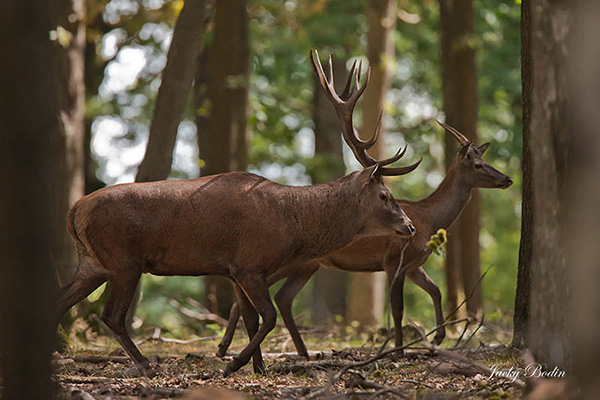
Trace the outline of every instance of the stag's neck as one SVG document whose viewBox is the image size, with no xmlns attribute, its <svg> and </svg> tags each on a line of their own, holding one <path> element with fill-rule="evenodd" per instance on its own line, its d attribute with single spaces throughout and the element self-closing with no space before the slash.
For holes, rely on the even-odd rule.
<svg viewBox="0 0 600 400">
<path fill-rule="evenodd" d="M 417 203 L 423 207 L 425 213 L 429 219 L 431 228 L 435 231 L 440 228 L 444 229 L 448 229 L 459 216 L 471 197 L 471 188 L 458 171 L 456 166 L 452 165 L 449 169 L 447 175 L 436 190 L 428 197 Z"/>
<path fill-rule="evenodd" d="M 346 177 L 329 183 L 305 187 L 300 190 L 295 190 L 293 194 L 294 212 L 297 223 L 298 234 L 311 252 L 311 256 L 318 257 L 340 248 L 350 243 L 354 237 L 359 233 L 363 223 L 360 198 L 344 181 Z"/>
</svg>

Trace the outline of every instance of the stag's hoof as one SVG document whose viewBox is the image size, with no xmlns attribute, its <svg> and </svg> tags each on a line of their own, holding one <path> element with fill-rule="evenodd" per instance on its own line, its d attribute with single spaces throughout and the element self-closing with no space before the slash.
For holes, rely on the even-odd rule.
<svg viewBox="0 0 600 400">
<path fill-rule="evenodd" d="M 214 354 L 219 358 L 221 358 L 221 359 L 225 357 L 227 353 L 227 347 L 219 347 L 218 351 Z"/>
</svg>

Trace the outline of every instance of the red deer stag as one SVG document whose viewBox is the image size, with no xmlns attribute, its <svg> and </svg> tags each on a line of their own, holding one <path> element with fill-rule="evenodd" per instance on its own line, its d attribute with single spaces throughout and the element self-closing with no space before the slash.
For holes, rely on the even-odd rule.
<svg viewBox="0 0 600 400">
<path fill-rule="evenodd" d="M 292 264 L 280 269 L 268 279 L 270 285 L 283 278 L 287 279 L 276 295 L 275 299 L 285 324 L 291 335 L 299 355 L 308 358 L 308 352 L 295 324 L 291 310 L 293 299 L 320 266 L 337 268 L 342 270 L 366 272 L 385 271 L 388 277 L 388 284 L 395 282 L 390 289 L 391 306 L 395 328 L 395 346 L 400 347 L 402 342 L 403 294 L 404 281 L 406 276 L 429 294 L 433 301 L 437 326 L 443 324 L 443 315 L 440 290 L 433 280 L 428 276 L 422 266 L 428 258 L 432 250 L 425 245 L 439 228 L 448 229 L 458 217 L 470 198 L 472 188 L 507 188 L 512 185 L 512 179 L 498 171 L 482 159 L 483 154 L 488 147 L 489 143 L 477 147 L 456 129 L 438 121 L 443 127 L 457 139 L 461 146 L 440 186 L 429 197 L 416 202 L 396 200 L 411 219 L 416 229 L 416 234 L 410 238 L 404 238 L 394 235 L 363 237 L 357 236 L 351 244 L 320 259 Z M 217 356 L 224 356 L 231 342 L 240 315 L 235 303 L 231 311 L 229 324 L 220 344 Z M 321 83 L 322 88 L 338 110 L 332 86 L 326 83 L 322 66 L 313 64 L 314 69 Z M 436 333 L 432 343 L 439 344 L 445 336 L 445 328 L 441 327 Z M 362 154 L 355 152 L 356 156 L 364 166 L 370 165 L 371 161 Z M 352 138 L 352 126 L 344 123 L 344 138 Z M 361 148 L 359 143 L 351 148 Z"/>
<path fill-rule="evenodd" d="M 408 167 L 387 167 L 405 154 L 399 151 L 394 157 L 381 161 L 370 159 L 363 170 L 325 184 L 303 187 L 285 186 L 247 172 L 233 172 L 187 180 L 124 184 L 101 189 L 78 200 L 69 211 L 67 219 L 68 229 L 76 243 L 79 263 L 73 282 L 61 287 L 55 307 L 54 319 L 57 324 L 66 311 L 82 300 L 106 280 L 109 284 L 109 295 L 101 318 L 141 372 L 152 373 L 151 366 L 132 341 L 126 329 L 125 316 L 142 273 L 170 276 L 177 275 L 218 275 L 227 277 L 234 282 L 238 301 L 250 338 L 248 346 L 226 366 L 225 375 L 230 374 L 245 365 L 254 354 L 253 364 L 255 372 L 265 372 L 259 345 L 276 324 L 276 312 L 269 296 L 267 278 L 283 266 L 323 256 L 350 243 L 356 235 L 394 234 L 400 236 L 409 236 L 415 233 L 414 227 L 383 184 L 382 176 L 405 174 L 415 169 L 423 159 Z M 354 86 L 350 78 L 342 95 L 334 97 L 341 117 L 349 117 L 370 79 L 368 70 L 365 82 L 360 87 L 357 73 Z M 346 141 L 351 144 L 355 142 L 354 132 L 346 130 Z M 372 139 L 360 146 L 371 146 L 377 138 L 377 130 Z M 263 318 L 262 326 L 258 326 L 258 314 Z"/>
</svg>

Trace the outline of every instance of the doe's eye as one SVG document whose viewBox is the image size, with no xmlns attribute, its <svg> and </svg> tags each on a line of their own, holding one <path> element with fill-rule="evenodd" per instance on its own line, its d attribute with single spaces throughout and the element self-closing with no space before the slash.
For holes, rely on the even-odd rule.
<svg viewBox="0 0 600 400">
<path fill-rule="evenodd" d="M 482 165 L 480 164 L 475 164 L 475 168 L 477 169 L 481 169 L 482 167 Z"/>
<path fill-rule="evenodd" d="M 387 199 L 387 195 L 385 193 L 381 193 L 379 197 L 380 197 L 381 200 L 385 200 Z"/>
</svg>

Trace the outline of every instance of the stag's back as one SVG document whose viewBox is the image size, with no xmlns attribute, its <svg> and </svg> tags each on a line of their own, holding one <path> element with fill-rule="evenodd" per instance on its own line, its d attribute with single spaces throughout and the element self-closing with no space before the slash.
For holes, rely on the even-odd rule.
<svg viewBox="0 0 600 400">
<path fill-rule="evenodd" d="M 253 174 L 237 172 L 182 181 L 165 181 L 118 185 L 99 190 L 77 201 L 69 212 L 69 229 L 77 242 L 80 252 L 97 259 L 104 268 L 114 271 L 124 268 L 141 268 L 143 272 L 165 275 L 229 274 L 229 269 L 241 257 L 260 263 L 262 259 L 277 258 L 274 254 L 290 244 L 285 241 L 287 227 L 280 200 L 285 194 L 285 187 Z"/>
</svg>

